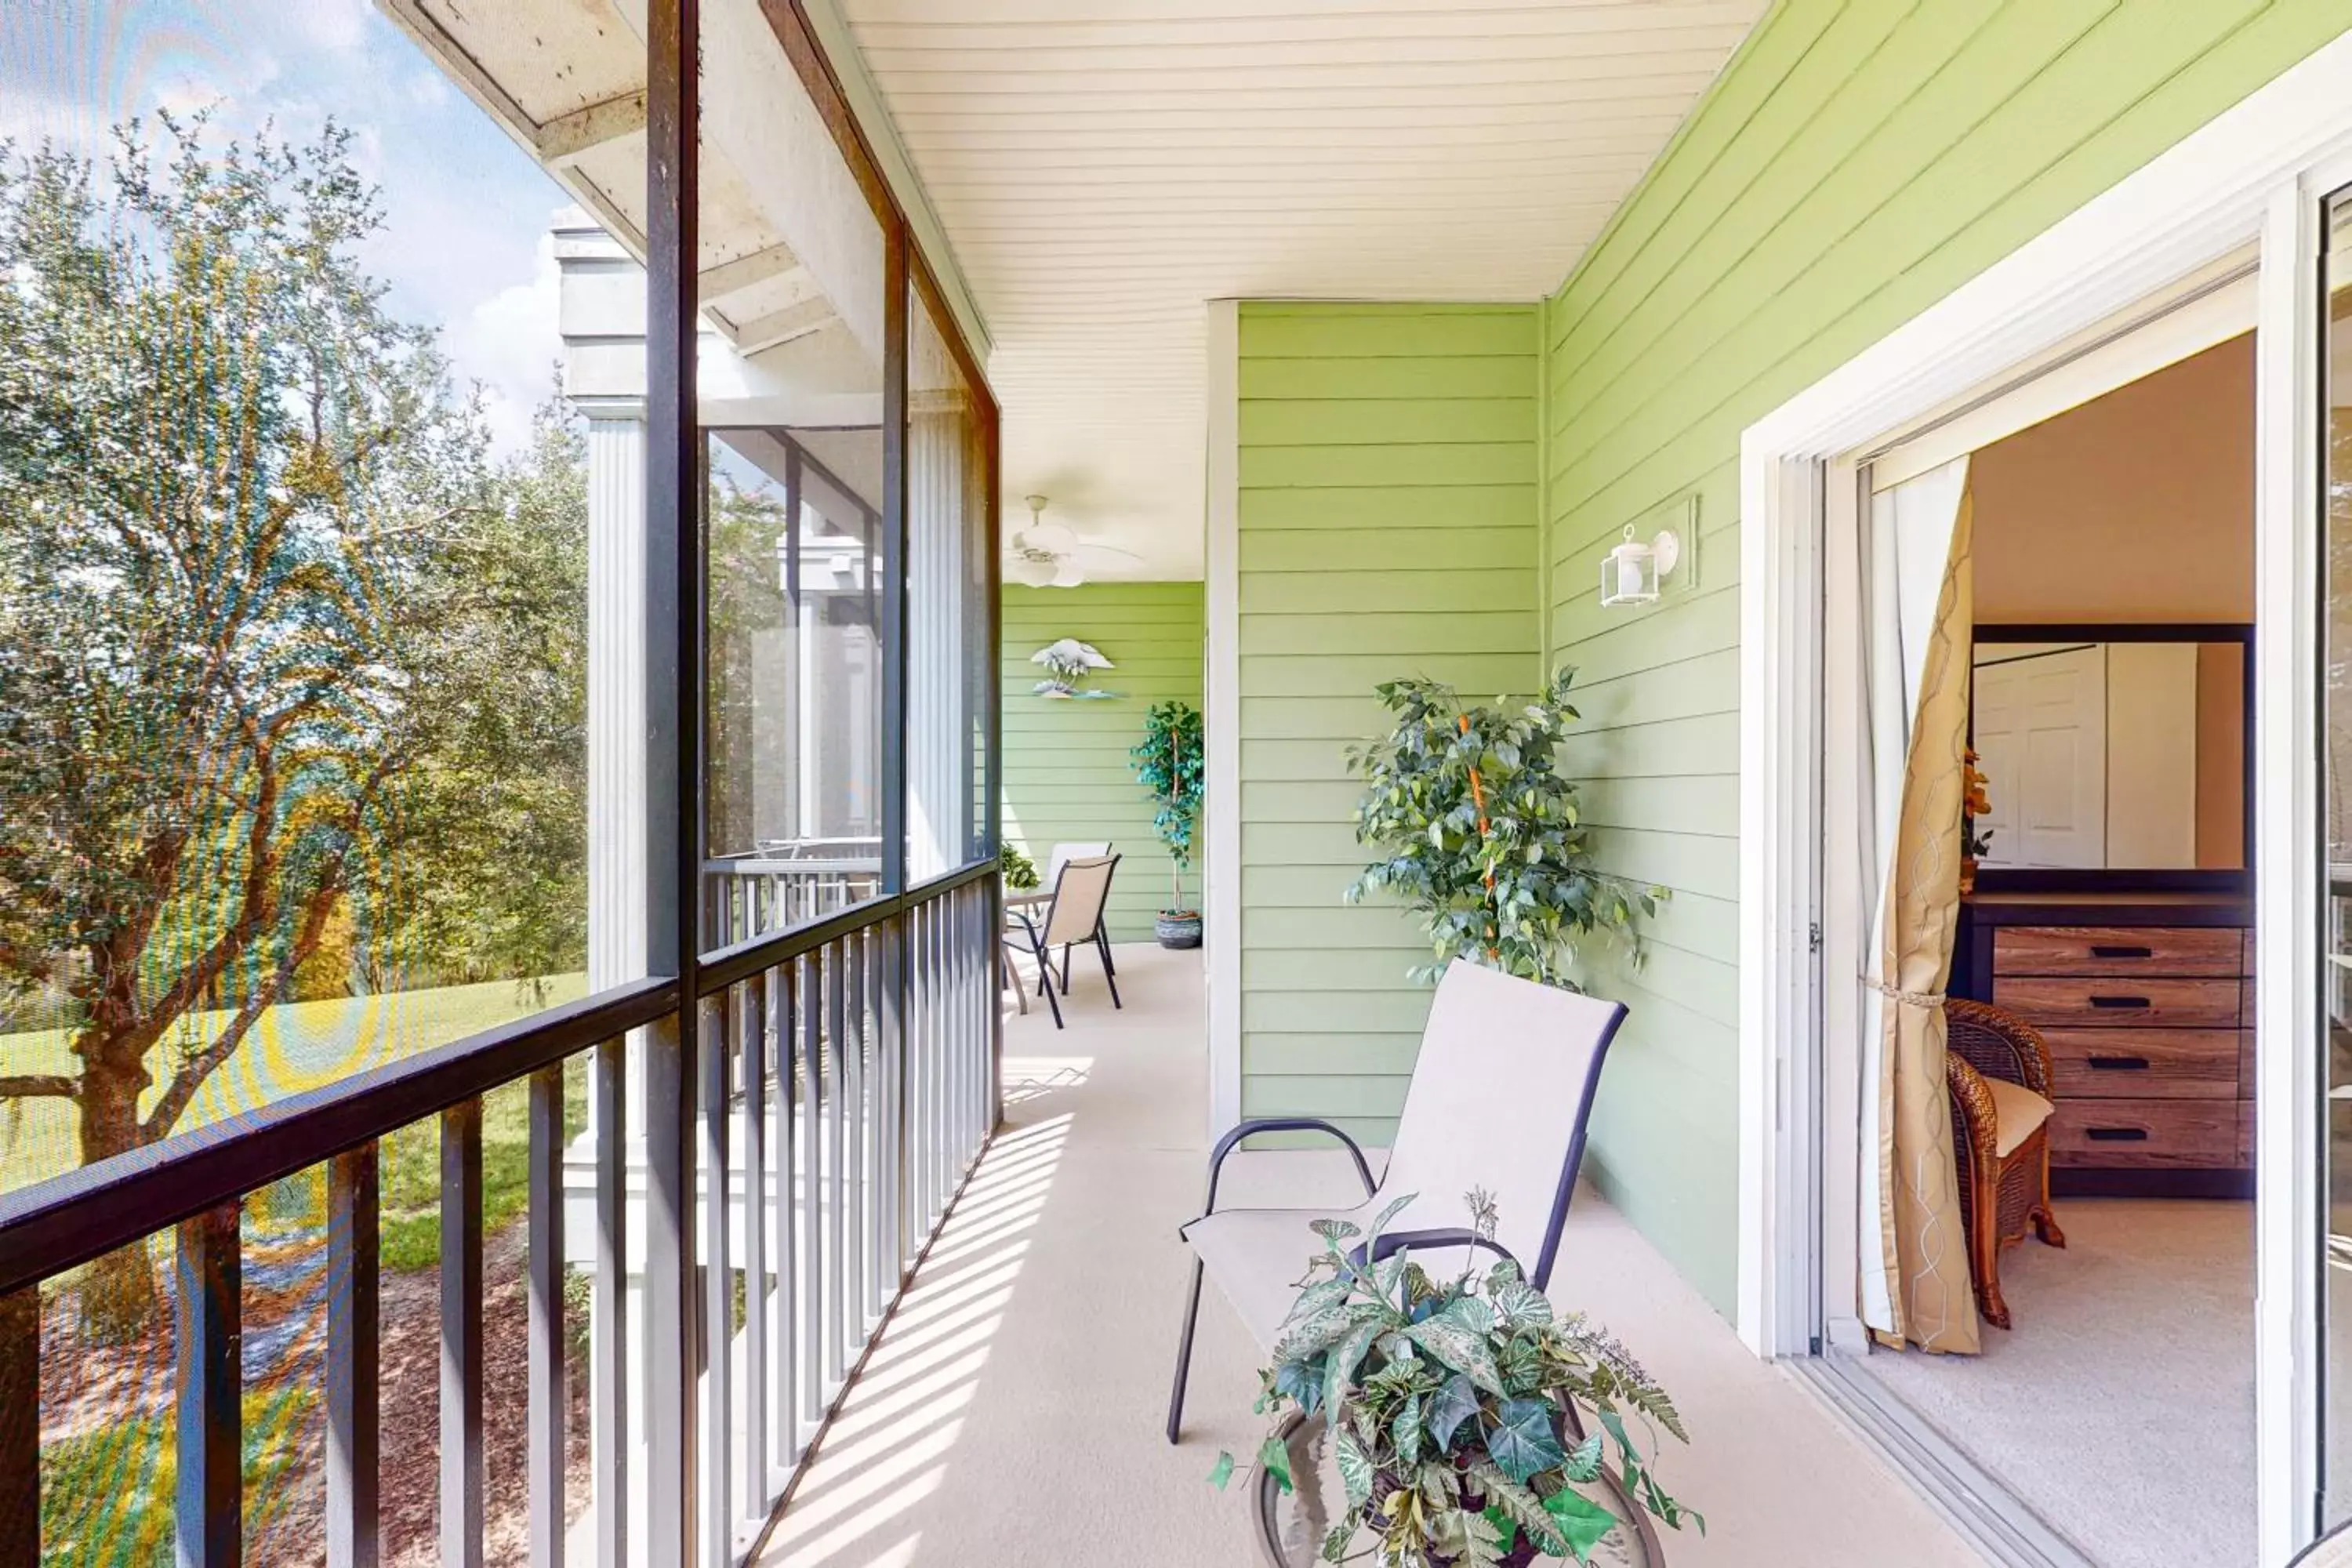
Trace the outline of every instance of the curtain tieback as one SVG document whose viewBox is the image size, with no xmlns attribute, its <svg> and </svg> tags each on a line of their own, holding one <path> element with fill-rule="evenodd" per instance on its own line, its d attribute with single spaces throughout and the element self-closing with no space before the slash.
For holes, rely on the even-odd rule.
<svg viewBox="0 0 2352 1568">
<path fill-rule="evenodd" d="M 1945 993 L 1910 991 L 1890 986 L 1874 978 L 1864 976 L 1862 982 L 1866 987 L 1889 999 L 1924 1007 L 1940 1006 L 1948 998 Z"/>
</svg>

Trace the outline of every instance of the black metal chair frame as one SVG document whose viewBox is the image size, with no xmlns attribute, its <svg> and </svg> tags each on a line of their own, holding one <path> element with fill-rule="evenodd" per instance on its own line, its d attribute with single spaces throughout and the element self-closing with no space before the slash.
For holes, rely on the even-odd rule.
<svg viewBox="0 0 2352 1568">
<path fill-rule="evenodd" d="M 1586 1143 L 1591 1112 L 1602 1067 L 1626 1011 L 1620 1004 L 1598 1040 L 1577 1105 L 1570 1143 L 1558 1181 L 1542 1250 L 1528 1279 L 1539 1290 L 1548 1289 Z M 1244 1120 L 1223 1135 L 1210 1154 L 1206 1191 L 1200 1217 L 1215 1213 L 1223 1166 L 1229 1154 L 1247 1137 L 1265 1132 L 1311 1131 L 1335 1138 L 1348 1152 L 1369 1202 L 1380 1192 L 1361 1149 L 1349 1134 L 1329 1121 L 1309 1117 L 1270 1117 Z M 1205 1265 L 1196 1252 L 1184 1313 L 1165 1431 L 1171 1445 L 1179 1443 Z M 1510 1257 L 1499 1245 L 1465 1230 L 1440 1228 L 1400 1231 L 1382 1236 L 1373 1256 L 1376 1261 L 1402 1247 L 1474 1245 Z"/>
<path fill-rule="evenodd" d="M 1042 922 L 1034 919 L 1026 909 L 1008 910 L 1011 919 L 1017 921 L 1038 966 L 1038 989 L 1052 1011 L 1057 1029 L 1066 1027 L 1059 1005 L 1051 957 L 1044 935 L 1052 929 L 1054 911 L 1058 908 L 1068 867 L 1066 863 L 1056 876 L 1054 898 L 1046 904 Z M 1090 942 L 1098 952 L 1115 1010 L 1124 1010 L 1116 984 L 1116 972 L 1103 912 L 1098 910 Z M 1071 950 L 1076 943 L 1063 944 L 1063 965 L 1058 987 L 1064 996 L 1071 994 Z M 1104 889 L 1106 910 L 1109 885 L 1121 857 L 1115 853 L 1108 856 L 1110 864 Z M 1018 970 L 1008 965 L 1015 987 L 1023 984 Z"/>
</svg>

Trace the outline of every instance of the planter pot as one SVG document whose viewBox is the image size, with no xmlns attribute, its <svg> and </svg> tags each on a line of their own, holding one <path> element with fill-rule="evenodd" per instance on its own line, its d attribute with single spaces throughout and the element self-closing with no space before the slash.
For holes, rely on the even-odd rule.
<svg viewBox="0 0 2352 1568">
<path fill-rule="evenodd" d="M 1157 915 L 1155 929 L 1157 940 L 1162 947 L 1171 949 L 1195 949 L 1202 944 L 1202 919 L 1198 911 L 1178 910 L 1163 910 Z"/>
</svg>

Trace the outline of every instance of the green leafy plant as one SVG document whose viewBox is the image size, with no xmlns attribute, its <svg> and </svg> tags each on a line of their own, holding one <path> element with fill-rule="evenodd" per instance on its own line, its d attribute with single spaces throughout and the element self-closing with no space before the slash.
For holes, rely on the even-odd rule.
<svg viewBox="0 0 2352 1568">
<path fill-rule="evenodd" d="M 1323 1418 L 1345 1498 L 1320 1547 L 1324 1561 L 1347 1561 L 1368 1536 L 1370 1556 L 1391 1568 L 1528 1564 L 1538 1551 L 1583 1562 L 1622 1521 L 1599 1497 L 1612 1462 L 1624 1496 L 1673 1529 L 1705 1520 L 1663 1489 L 1627 1423 L 1640 1421 L 1654 1450 L 1657 1428 L 1688 1441 L 1672 1402 L 1616 1339 L 1579 1314 L 1561 1319 L 1510 1259 L 1439 1283 L 1401 1251 L 1376 1264 L 1368 1261 L 1384 1225 L 1413 1200 L 1410 1194 L 1388 1205 L 1365 1236 L 1348 1221 L 1317 1220 L 1312 1228 L 1325 1242 L 1286 1320 L 1257 1405 L 1275 1421 L 1255 1461 L 1286 1490 L 1296 1486 L 1286 1435 L 1293 1416 Z M 1466 1196 L 1477 1235 L 1492 1239 L 1495 1214 L 1491 1199 L 1476 1191 Z M 1231 1454 L 1221 1454 L 1210 1479 L 1223 1487 L 1237 1468 Z M 1602 1429 L 1583 1436 L 1577 1407 L 1591 1410 Z"/>
<path fill-rule="evenodd" d="M 1455 956 L 1549 984 L 1576 988 L 1568 973 L 1580 937 L 1597 931 L 1633 945 L 1634 910 L 1650 916 L 1665 889 L 1640 887 L 1595 868 L 1573 782 L 1559 771 L 1558 751 L 1579 715 L 1567 699 L 1574 671 L 1563 668 L 1544 693 L 1529 701 L 1464 708 L 1451 685 L 1416 678 L 1381 684 L 1375 692 L 1398 719 L 1388 736 L 1348 752 L 1348 764 L 1367 784 L 1354 816 L 1358 840 L 1381 854 L 1346 891 L 1351 904 L 1373 890 L 1392 893 L 1424 921 L 1435 962 L 1414 971 L 1415 978 L 1433 981 Z"/>
<path fill-rule="evenodd" d="M 1154 827 L 1171 855 L 1174 901 L 1166 913 L 1187 916 L 1196 912 L 1184 906 L 1183 873 L 1192 863 L 1195 832 L 1203 793 L 1204 763 L 1202 714 L 1187 702 L 1173 700 L 1154 704 L 1145 715 L 1144 738 L 1130 752 L 1138 778 L 1155 804 Z"/>
<path fill-rule="evenodd" d="M 1011 840 L 1001 842 L 999 859 L 1001 874 L 1007 887 L 1016 891 L 1027 891 L 1036 889 L 1040 884 L 1039 873 L 1034 862 Z"/>
</svg>

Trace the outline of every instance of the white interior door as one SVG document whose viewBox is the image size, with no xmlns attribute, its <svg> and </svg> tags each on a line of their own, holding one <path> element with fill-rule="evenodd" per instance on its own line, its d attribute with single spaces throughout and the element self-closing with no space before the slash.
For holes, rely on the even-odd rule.
<svg viewBox="0 0 2352 1568">
<path fill-rule="evenodd" d="M 1993 832 L 1990 858 L 1994 862 L 2065 868 L 2101 867 L 2106 864 L 2106 662 L 2104 646 L 2042 651 L 1996 649 L 1975 671 L 1975 743 L 1992 808 L 1986 824 Z"/>
</svg>

